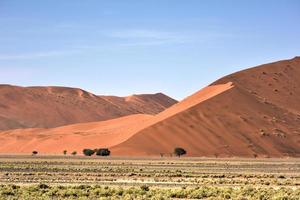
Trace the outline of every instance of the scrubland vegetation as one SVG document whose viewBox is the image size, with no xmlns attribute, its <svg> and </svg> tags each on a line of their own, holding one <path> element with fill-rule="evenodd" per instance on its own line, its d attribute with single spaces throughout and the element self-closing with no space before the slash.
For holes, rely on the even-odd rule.
<svg viewBox="0 0 300 200">
<path fill-rule="evenodd" d="M 300 199 L 300 160 L 294 159 L 275 160 L 271 159 L 208 159 L 186 158 L 129 158 L 70 156 L 37 156 L 0 156 L 0 199 L 238 199 L 242 200 L 251 199 L 273 199 L 284 200 L 289 199 L 296 200 Z"/>
<path fill-rule="evenodd" d="M 282 188 L 277 189 L 269 188 L 239 187 L 241 188 L 225 187 L 205 187 L 207 186 L 188 188 L 151 188 L 140 186 L 142 187 L 117 187 L 94 185 L 60 186 L 51 186 L 44 184 L 37 185 L 26 186 L 8 185 L 0 185 L 0 198 L 3 199 L 74 199 L 162 199 L 208 199 L 238 199 L 242 200 L 249 199 L 253 200 L 266 199 L 286 200 L 287 199 L 298 200 L 300 197 L 300 189 Z"/>
</svg>

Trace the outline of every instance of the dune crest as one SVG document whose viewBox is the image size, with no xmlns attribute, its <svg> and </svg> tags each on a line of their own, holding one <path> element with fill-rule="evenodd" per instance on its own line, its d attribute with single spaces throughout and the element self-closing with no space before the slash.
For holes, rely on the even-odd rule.
<svg viewBox="0 0 300 200">
<path fill-rule="evenodd" d="M 58 87 L 22 87 L 6 85 L 0 85 L 0 130 L 4 130 L 20 128 L 50 128 L 77 123 L 99 121 L 112 119 L 133 114 L 149 114 L 153 115 L 158 113 L 178 102 L 177 101 L 163 94 L 157 97 L 157 94 L 141 95 L 135 95 L 135 99 L 127 101 L 123 97 L 107 96 L 98 96 L 78 88 Z"/>
</svg>

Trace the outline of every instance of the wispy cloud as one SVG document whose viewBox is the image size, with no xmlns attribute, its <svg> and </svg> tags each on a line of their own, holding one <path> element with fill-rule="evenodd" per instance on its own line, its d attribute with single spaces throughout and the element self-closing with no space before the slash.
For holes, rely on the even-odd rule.
<svg viewBox="0 0 300 200">
<path fill-rule="evenodd" d="M 106 32 L 106 36 L 114 38 L 121 39 L 129 41 L 130 42 L 126 44 L 133 45 L 157 45 L 177 43 L 182 43 L 186 42 L 190 40 L 189 36 L 181 33 L 174 32 L 170 32 L 154 30 L 133 29 L 131 30 L 122 30 L 114 31 L 107 33 Z"/>
<path fill-rule="evenodd" d="M 131 29 L 133 30 L 123 30 L 108 32 L 104 33 L 107 37 L 116 38 L 121 40 L 120 45 L 123 46 L 142 46 L 165 45 L 184 44 L 191 43 L 201 43 L 209 41 L 227 37 L 231 37 L 231 35 L 224 33 L 218 33 L 214 31 L 209 31 L 177 32 L 171 32 L 155 30 Z"/>
<path fill-rule="evenodd" d="M 77 40 L 72 42 L 74 45 L 66 47 L 62 50 L 55 50 L 36 52 L 28 52 L 12 54 L 0 54 L 0 61 L 7 60 L 23 60 L 36 59 L 50 57 L 56 57 L 70 55 L 80 54 L 88 52 L 89 53 L 99 51 L 105 51 L 109 50 L 112 51 L 116 49 L 123 48 L 141 48 L 155 46 L 189 44 L 203 43 L 217 40 L 221 38 L 232 37 L 232 35 L 224 33 L 220 33 L 215 31 L 188 31 L 176 32 L 159 30 L 143 29 L 123 29 L 121 30 L 91 31 L 97 34 L 93 36 L 93 40 L 87 39 L 82 40 L 84 41 Z M 70 29 L 74 28 L 74 31 L 78 30 L 75 24 L 62 24 L 57 27 Z M 97 41 L 94 40 L 97 38 Z"/>
<path fill-rule="evenodd" d="M 58 50 L 57 51 L 53 51 L 39 52 L 28 53 L 12 54 L 0 54 L 0 60 L 16 60 L 33 59 L 47 57 L 54 57 L 59 56 L 70 55 L 81 52 L 78 50 L 66 50 L 62 51 Z"/>
</svg>

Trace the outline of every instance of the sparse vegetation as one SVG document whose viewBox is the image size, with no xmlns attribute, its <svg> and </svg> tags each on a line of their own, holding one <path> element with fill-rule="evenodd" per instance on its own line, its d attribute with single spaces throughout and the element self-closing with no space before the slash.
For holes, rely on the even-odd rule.
<svg viewBox="0 0 300 200">
<path fill-rule="evenodd" d="M 257 159 L 209 159 L 189 158 L 179 159 L 166 157 L 161 159 L 158 154 L 158 158 L 144 158 L 126 159 L 110 157 L 109 159 L 85 157 L 80 156 L 64 158 L 63 156 L 40 156 L 36 157 L 8 156 L 10 157 L 0 156 L 0 192 L 0 199 L 212 199 L 246 199 L 250 200 L 263 199 L 299 199 L 300 190 L 300 160 L 294 158 L 278 160 L 257 158 Z"/>
<path fill-rule="evenodd" d="M 38 185 L 25 186 L 9 185 L 0 185 L 0 199 L 36 199 L 40 200 L 49 199 L 121 199 L 161 199 L 165 200 L 170 199 L 239 199 L 248 199 L 255 200 L 260 199 L 299 200 L 300 189 L 282 188 L 275 189 L 273 188 L 256 188 L 251 186 L 234 188 L 232 187 L 222 187 L 224 188 L 207 186 L 195 187 L 187 187 L 171 189 L 169 188 L 150 188 L 146 186 L 142 187 L 128 187 L 130 188 L 108 186 L 92 185 L 64 186 L 53 186 L 42 184 Z"/>
</svg>

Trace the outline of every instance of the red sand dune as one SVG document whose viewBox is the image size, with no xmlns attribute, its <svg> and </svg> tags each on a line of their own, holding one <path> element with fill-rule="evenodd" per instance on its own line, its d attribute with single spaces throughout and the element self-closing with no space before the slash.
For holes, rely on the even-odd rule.
<svg viewBox="0 0 300 200">
<path fill-rule="evenodd" d="M 8 130 L 6 131 L 0 132 L 0 143 L 5 145 L 0 145 L 0 153 L 30 153 L 33 149 L 38 151 L 41 153 L 60 153 L 64 150 L 81 152 L 85 148 L 112 147 L 125 141 L 138 132 L 177 113 L 185 110 L 203 101 L 232 87 L 230 83 L 221 85 L 207 87 L 178 104 L 155 116 L 142 114 L 138 115 L 132 115 L 125 117 L 99 122 L 83 123 L 47 129 L 36 128 Z"/>
<path fill-rule="evenodd" d="M 133 114 L 156 114 L 178 102 L 161 93 L 148 95 L 136 95 L 129 97 L 95 96 L 95 95 L 80 89 L 63 87 L 22 87 L 7 85 L 0 85 L 0 130 L 4 130 L 20 128 L 45 128 L 56 127 L 69 124 L 107 120 Z"/>
<path fill-rule="evenodd" d="M 157 156 L 161 153 L 171 153 L 176 146 L 185 148 L 190 156 L 214 156 L 225 157 L 232 156 L 251 157 L 255 156 L 266 157 L 300 156 L 300 78 L 300 57 L 292 59 L 263 65 L 236 73 L 225 77 L 155 116 L 135 115 L 103 122 L 89 124 L 78 124 L 51 129 L 20 129 L 0 133 L 0 143 L 5 145 L 0 148 L 0 152 L 5 153 L 30 152 L 34 149 L 47 153 L 59 153 L 66 149 L 70 151 L 74 149 L 80 151 L 84 148 L 91 147 L 110 147 L 113 155 L 140 156 Z M 85 134 L 76 134 L 80 132 Z"/>
<path fill-rule="evenodd" d="M 241 156 L 245 157 L 260 156 L 269 156 L 273 157 L 290 156 L 300 156 L 300 56 L 290 60 L 281 61 L 264 65 L 232 74 L 219 80 L 203 90 L 213 87 L 220 88 L 218 93 L 213 92 L 209 94 L 207 100 L 196 102 L 203 97 L 202 94 L 190 97 L 178 104 L 166 110 L 162 113 L 167 113 L 184 104 L 193 106 L 184 110 L 172 111 L 175 114 L 152 125 L 140 131 L 124 142 L 112 148 L 113 155 L 159 155 L 159 153 L 171 153 L 176 146 L 185 148 L 190 156 Z M 232 83 L 232 88 L 224 85 Z M 161 114 L 156 117 L 159 118 Z"/>
</svg>

